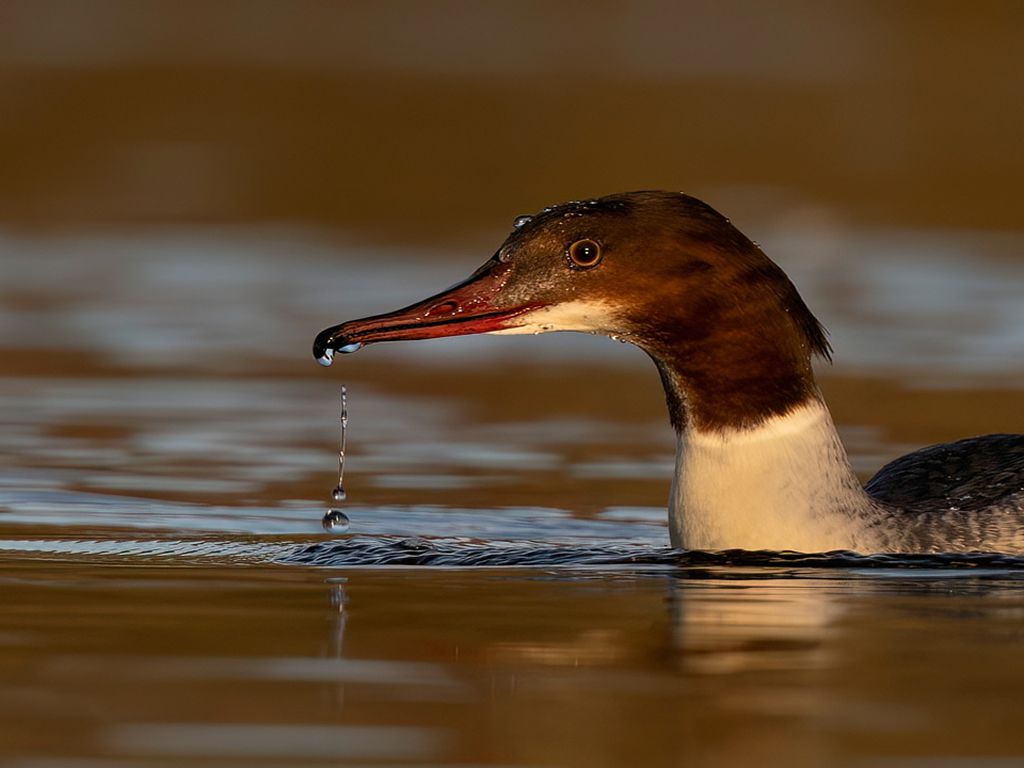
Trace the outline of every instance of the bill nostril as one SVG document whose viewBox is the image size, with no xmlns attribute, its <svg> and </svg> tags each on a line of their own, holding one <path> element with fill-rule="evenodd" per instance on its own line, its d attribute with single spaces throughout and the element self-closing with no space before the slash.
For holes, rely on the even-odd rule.
<svg viewBox="0 0 1024 768">
<path fill-rule="evenodd" d="M 459 309 L 459 304 L 454 301 L 445 301 L 431 307 L 425 314 L 426 316 L 441 315 L 448 315 L 455 314 Z"/>
</svg>

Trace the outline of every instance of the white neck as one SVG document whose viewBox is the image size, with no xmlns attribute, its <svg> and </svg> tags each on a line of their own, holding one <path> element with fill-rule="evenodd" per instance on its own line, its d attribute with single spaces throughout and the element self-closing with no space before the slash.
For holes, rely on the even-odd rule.
<svg viewBox="0 0 1024 768">
<path fill-rule="evenodd" d="M 762 549 L 816 552 L 840 549 L 877 552 L 878 547 L 871 523 L 875 516 L 873 505 L 852 471 L 826 406 L 815 397 L 784 415 L 775 417 L 754 428 L 703 432 L 685 427 L 679 435 L 675 478 L 673 482 L 670 530 L 673 546 L 694 549 Z"/>
</svg>

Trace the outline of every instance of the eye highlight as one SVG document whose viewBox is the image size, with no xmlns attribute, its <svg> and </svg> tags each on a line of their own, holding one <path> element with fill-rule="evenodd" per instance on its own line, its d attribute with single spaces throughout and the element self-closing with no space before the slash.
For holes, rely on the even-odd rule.
<svg viewBox="0 0 1024 768">
<path fill-rule="evenodd" d="M 603 256 L 601 246 L 596 241 L 589 239 L 582 239 L 573 243 L 568 247 L 567 252 L 570 262 L 570 266 L 577 268 L 590 268 L 596 266 L 601 260 Z"/>
</svg>

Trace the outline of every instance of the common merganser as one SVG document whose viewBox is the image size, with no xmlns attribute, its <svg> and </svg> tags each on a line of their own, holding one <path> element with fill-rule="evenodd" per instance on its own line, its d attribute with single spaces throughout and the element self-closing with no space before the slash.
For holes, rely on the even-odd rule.
<svg viewBox="0 0 1024 768">
<path fill-rule="evenodd" d="M 922 449 L 889 463 L 863 487 L 855 475 L 814 378 L 811 357 L 832 358 L 825 332 L 784 272 L 724 217 L 704 202 L 680 193 L 641 191 L 555 205 L 533 216 L 520 216 L 496 254 L 465 281 L 406 308 L 329 327 L 317 336 L 312 350 L 317 361 L 330 366 L 335 351 L 352 352 L 369 343 L 483 333 L 518 334 L 576 330 L 631 342 L 651 356 L 660 374 L 678 442 L 669 512 L 672 546 L 691 549 L 849 550 L 864 553 L 994 551 L 1024 553 L 1024 435 L 990 435 Z"/>
</svg>

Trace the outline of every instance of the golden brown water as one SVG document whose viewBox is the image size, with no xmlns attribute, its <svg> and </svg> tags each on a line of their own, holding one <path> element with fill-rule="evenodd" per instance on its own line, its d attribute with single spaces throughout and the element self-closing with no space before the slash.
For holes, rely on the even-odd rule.
<svg viewBox="0 0 1024 768">
<path fill-rule="evenodd" d="M 587 565 L 583 552 L 662 553 L 667 543 L 664 508 L 674 451 L 655 372 L 641 353 L 613 342 L 578 335 L 450 340 L 367 349 L 324 371 L 309 356 L 311 336 L 321 324 L 412 298 L 425 287 L 454 281 L 476 258 L 429 263 L 404 250 L 375 263 L 361 246 L 321 247 L 316 238 L 192 230 L 118 237 L 9 237 L 0 254 L 37 254 L 4 288 L 6 371 L 0 382 L 5 464 L 0 474 L 0 703 L 0 743 L 7 766 L 311 765 L 746 765 L 767 755 L 788 765 L 901 765 L 955 754 L 975 766 L 982 758 L 1019 757 L 1024 746 L 1008 720 L 1024 678 L 1017 671 L 1024 598 L 1014 563 L 971 569 L 720 565 Z M 914 251 L 931 236 L 845 232 L 843 243 L 872 240 L 863 261 L 828 265 L 781 259 L 832 327 L 839 365 L 822 370 L 824 387 L 855 464 L 865 477 L 886 460 L 917 445 L 985 431 L 1022 430 L 1018 306 L 1024 274 L 1008 258 L 1017 238 L 960 237 L 924 269 Z M 524 552 L 581 552 L 578 566 L 562 555 L 533 568 L 344 567 L 344 547 L 330 568 L 296 565 L 309 543 L 348 540 L 353 563 L 432 546 L 468 556 L 492 549 L 511 563 Z M 350 397 L 345 538 L 319 528 L 336 478 L 338 383 L 345 380 Z M 910 297 L 900 286 L 927 272 L 929 295 Z M 288 239 L 289 259 L 277 259 L 277 236 Z M 75 277 L 53 287 L 49 276 L 63 270 Z M 380 275 L 411 274 L 398 287 Z M 799 234 L 780 232 L 776 251 Z"/>
<path fill-rule="evenodd" d="M 371 348 L 322 370 L 309 355 L 314 333 L 340 320 L 397 307 L 459 280 L 495 250 L 516 215 L 567 198 L 649 187 L 683 189 L 709 199 L 782 264 L 832 333 L 837 364 L 820 369 L 822 385 L 857 470 L 865 479 L 885 461 L 921 445 L 987 432 L 1024 432 L 1024 286 L 1022 12 L 1018 3 L 474 4 L 470 3 L 112 3 L 0 6 L 0 596 L 0 765 L 21 768 L 364 766 L 1006 766 L 1024 759 L 1018 720 L 1024 604 L 1021 562 L 918 569 L 839 560 L 756 565 L 668 558 L 665 509 L 675 449 L 654 368 L 636 349 L 586 336 L 461 339 Z M 336 479 L 338 385 L 350 392 L 345 537 L 319 527 Z M 530 568 L 352 566 L 421 551 L 536 559 Z M 332 567 L 301 565 L 328 542 Z"/>
<path fill-rule="evenodd" d="M 1019 736 L 1002 720 L 1015 710 L 1022 602 L 1017 579 L 981 575 L 960 579 L 892 575 L 868 579 L 799 574 L 709 573 L 681 578 L 672 574 L 358 570 L 342 574 L 269 567 L 106 566 L 25 560 L 6 565 L 3 740 L 12 765 L 165 765 L 193 761 L 206 765 L 412 764 L 577 765 L 746 765 L 764 755 L 788 765 L 879 764 L 954 753 L 974 760 L 1020 755 Z"/>
</svg>

